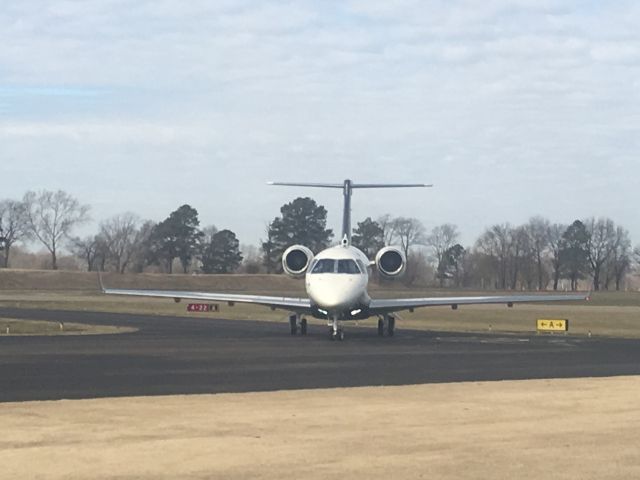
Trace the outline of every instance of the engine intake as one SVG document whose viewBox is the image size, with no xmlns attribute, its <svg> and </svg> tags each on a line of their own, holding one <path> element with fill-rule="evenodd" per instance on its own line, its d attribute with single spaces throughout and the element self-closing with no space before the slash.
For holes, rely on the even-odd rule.
<svg viewBox="0 0 640 480">
<path fill-rule="evenodd" d="M 378 271 L 386 277 L 395 277 L 404 273 L 406 266 L 406 259 L 404 253 L 397 247 L 389 246 L 379 250 L 375 258 L 375 263 Z"/>
<path fill-rule="evenodd" d="M 311 250 L 304 246 L 300 245 L 294 245 L 286 249 L 282 257 L 282 263 L 284 271 L 289 275 L 296 277 L 304 275 L 310 264 L 314 256 Z"/>
</svg>

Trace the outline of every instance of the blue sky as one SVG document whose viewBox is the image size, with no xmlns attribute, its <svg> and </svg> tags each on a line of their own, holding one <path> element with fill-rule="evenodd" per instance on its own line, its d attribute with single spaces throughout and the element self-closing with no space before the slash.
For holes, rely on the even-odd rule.
<svg viewBox="0 0 640 480">
<path fill-rule="evenodd" d="M 331 227 L 339 228 L 341 199 L 335 193 L 266 187 L 265 181 L 423 181 L 437 186 L 429 191 L 357 192 L 354 201 L 354 220 L 386 214 L 417 217 L 429 228 L 447 221 L 458 225 L 467 244 L 492 223 L 521 223 L 538 213 L 558 222 L 602 214 L 629 228 L 635 243 L 640 242 L 637 180 L 640 176 L 640 5 L 636 2 L 595 2 L 548 0 L 426 1 L 401 0 L 260 2 L 247 0 L 194 1 L 25 1 L 0 8 L 0 171 L 3 197 L 18 198 L 28 189 L 64 189 L 92 206 L 93 224 L 86 227 L 88 233 L 109 216 L 131 210 L 143 217 L 159 221 L 184 202 L 198 208 L 202 223 L 235 230 L 242 243 L 257 243 L 281 205 L 298 195 L 313 195 L 329 209 Z"/>
</svg>

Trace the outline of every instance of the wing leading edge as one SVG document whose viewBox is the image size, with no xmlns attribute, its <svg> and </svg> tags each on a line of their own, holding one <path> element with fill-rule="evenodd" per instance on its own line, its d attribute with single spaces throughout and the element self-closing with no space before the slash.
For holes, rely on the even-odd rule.
<svg viewBox="0 0 640 480">
<path fill-rule="evenodd" d="M 371 299 L 368 310 L 370 314 L 374 315 L 431 306 L 450 306 L 454 308 L 460 305 L 489 304 L 505 304 L 511 306 L 516 303 L 536 303 L 566 301 L 582 301 L 589 300 L 589 295 L 581 294 L 573 294 L 569 295 L 517 295 L 495 296 L 442 297 L 407 298 L 403 299 Z M 112 295 L 135 296 L 208 301 L 216 301 L 230 303 L 246 303 L 281 309 L 286 309 L 302 313 L 312 313 L 311 302 L 309 298 L 218 293 L 184 291 L 178 290 L 113 289 L 105 288 L 100 274 L 100 287 L 103 293 Z"/>
<path fill-rule="evenodd" d="M 582 301 L 590 299 L 588 295 L 578 294 L 570 295 L 532 295 L 486 296 L 456 297 L 433 297 L 417 298 L 395 299 L 372 299 L 369 305 L 369 310 L 372 315 L 429 306 L 450 306 L 455 308 L 459 305 L 490 304 L 505 304 L 510 306 L 516 303 L 530 303 L 545 302 L 568 301 Z"/>
<path fill-rule="evenodd" d="M 311 312 L 311 307 L 310 300 L 305 298 L 283 297 L 252 295 L 199 292 L 159 290 L 148 290 L 116 289 L 102 288 L 103 293 L 115 295 L 136 296 L 207 301 L 215 301 L 231 303 L 243 303 L 260 305 L 275 308 L 289 309 L 295 311 L 302 312 Z"/>
</svg>

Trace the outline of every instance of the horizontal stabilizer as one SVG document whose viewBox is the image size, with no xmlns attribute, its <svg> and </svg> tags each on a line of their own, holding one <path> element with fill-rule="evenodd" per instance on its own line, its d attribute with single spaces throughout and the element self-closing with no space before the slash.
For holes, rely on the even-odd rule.
<svg viewBox="0 0 640 480">
<path fill-rule="evenodd" d="M 373 183 L 364 183 L 360 184 L 352 182 L 349 178 L 340 183 L 288 182 L 266 182 L 270 185 L 279 186 L 292 186 L 305 187 L 342 189 L 344 197 L 343 217 L 342 242 L 345 246 L 350 245 L 351 241 L 351 197 L 353 189 L 365 188 L 369 189 L 374 188 L 401 188 L 424 187 L 430 187 L 434 186 L 420 183 L 410 184 L 409 183 L 403 184 L 381 183 L 377 184 Z"/>
<path fill-rule="evenodd" d="M 346 185 L 343 183 L 308 183 L 286 182 L 266 182 L 270 185 L 281 186 L 297 186 L 306 187 L 329 188 L 343 189 Z M 351 189 L 360 188 L 401 188 L 424 187 L 431 187 L 434 185 L 420 184 L 384 184 L 382 183 L 378 184 L 370 183 L 364 184 L 350 183 L 349 186 Z"/>
</svg>

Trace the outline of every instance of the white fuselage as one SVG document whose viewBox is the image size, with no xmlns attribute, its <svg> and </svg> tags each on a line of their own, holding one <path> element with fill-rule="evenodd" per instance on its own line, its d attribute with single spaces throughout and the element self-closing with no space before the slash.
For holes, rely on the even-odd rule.
<svg viewBox="0 0 640 480">
<path fill-rule="evenodd" d="M 370 299 L 367 293 L 369 259 L 358 249 L 352 246 L 344 246 L 340 245 L 323 250 L 315 256 L 305 276 L 305 285 L 307 293 L 313 304 L 320 313 L 328 317 L 339 316 L 345 319 L 357 318 L 360 311 L 368 307 Z"/>
</svg>

